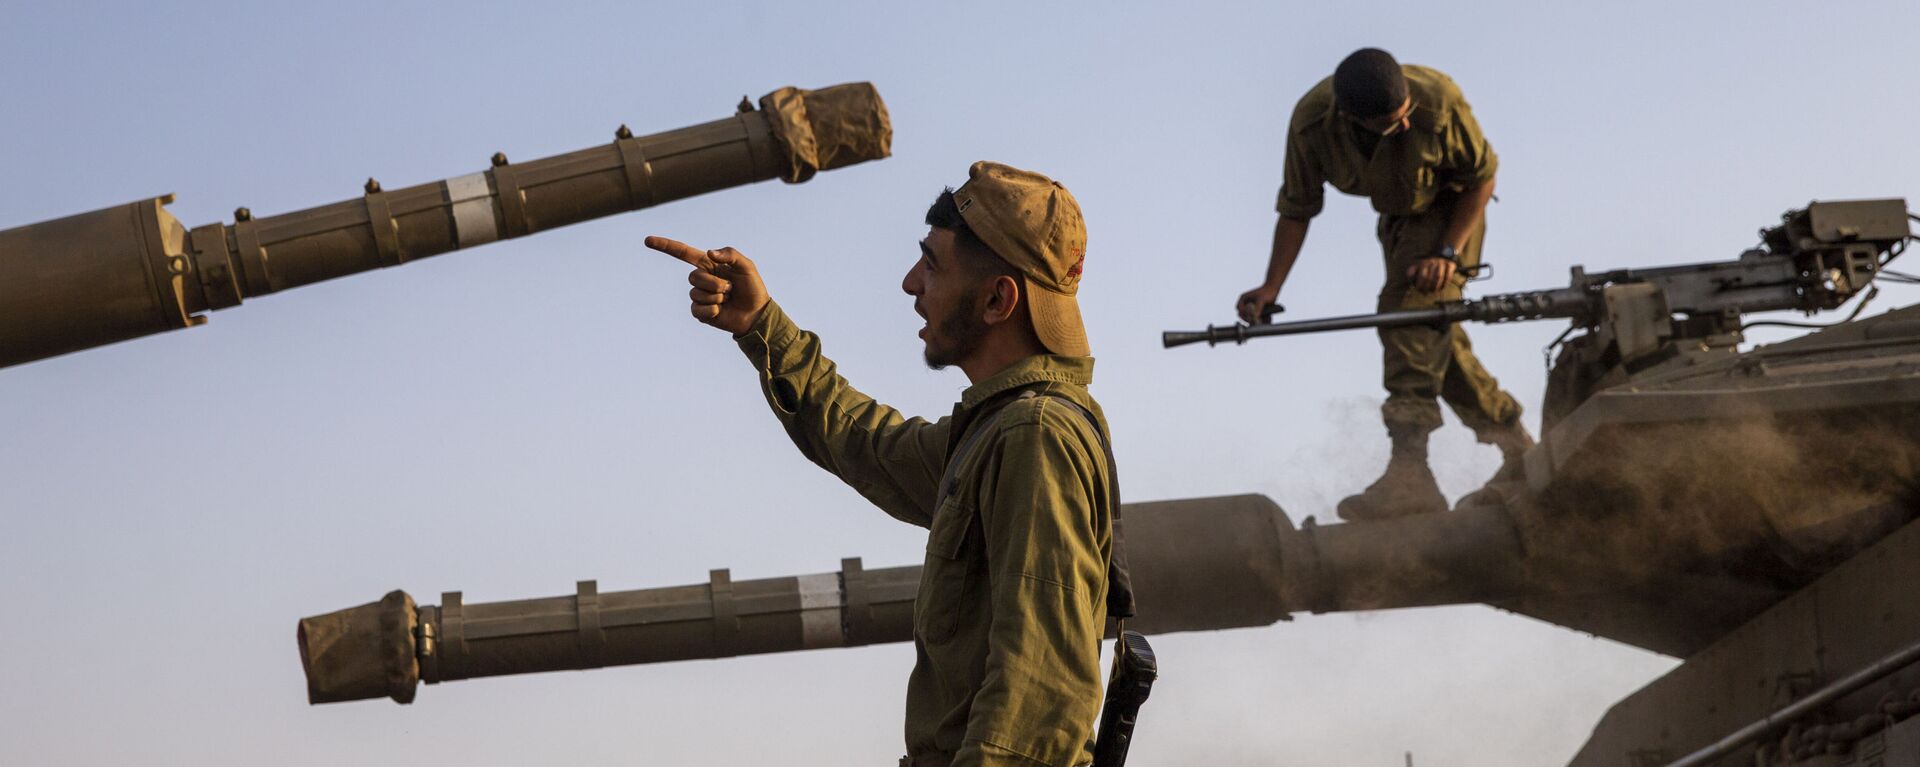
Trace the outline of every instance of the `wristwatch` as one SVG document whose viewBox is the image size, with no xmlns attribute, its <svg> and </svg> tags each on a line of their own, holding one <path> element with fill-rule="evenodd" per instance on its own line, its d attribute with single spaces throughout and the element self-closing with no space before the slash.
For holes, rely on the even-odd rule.
<svg viewBox="0 0 1920 767">
<path fill-rule="evenodd" d="M 1453 246 L 1449 245 L 1444 245 L 1439 250 L 1436 257 L 1453 262 L 1456 266 L 1460 265 L 1460 260 L 1458 254 Z"/>
</svg>

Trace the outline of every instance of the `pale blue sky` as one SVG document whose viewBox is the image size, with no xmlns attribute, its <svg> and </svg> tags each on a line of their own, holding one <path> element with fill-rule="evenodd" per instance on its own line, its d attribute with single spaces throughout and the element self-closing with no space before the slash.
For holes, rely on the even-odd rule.
<svg viewBox="0 0 1920 767">
<path fill-rule="evenodd" d="M 425 603 L 460 588 L 471 602 L 564 594 L 585 577 L 610 590 L 700 582 L 714 566 L 747 578 L 831 571 L 847 555 L 884 567 L 919 561 L 920 532 L 887 519 L 796 454 L 762 406 L 750 369 L 724 336 L 687 320 L 681 268 L 638 245 L 646 233 L 740 248 L 760 262 L 774 294 L 864 389 L 912 413 L 946 413 L 965 379 L 919 365 L 918 319 L 898 287 L 932 195 L 984 158 L 1053 174 L 1079 196 L 1091 229 L 1083 301 L 1129 499 L 1264 492 L 1302 519 L 1364 484 L 1383 462 L 1377 346 L 1367 332 L 1274 340 L 1241 348 L 1160 350 L 1158 331 L 1222 321 L 1262 268 L 1290 105 L 1351 49 L 1373 44 L 1455 76 L 1502 159 L 1482 292 L 1560 286 L 1569 269 L 1732 258 L 1781 212 L 1815 198 L 1914 196 L 1920 164 L 1913 2 L 1094 4 L 431 4 L 77 3 L 23 5 L 0 31 L 0 135 L 6 136 L 0 226 L 20 225 L 171 191 L 188 226 L 228 219 L 239 204 L 265 215 L 352 197 L 369 174 L 392 188 L 478 171 L 495 150 L 526 159 L 605 142 L 620 122 L 646 133 L 725 116 L 742 94 L 872 79 L 892 108 L 896 157 L 789 186 L 762 184 L 248 302 L 195 329 L 0 371 L 0 765 L 728 763 L 892 764 L 911 649 L 897 646 L 463 682 L 421 689 L 418 703 L 306 706 L 293 637 L 294 620 L 405 588 Z M 1144 717 L 1135 763 L 1401 765 L 1564 763 L 1611 701 L 1669 668 L 1672 661 L 1484 607 L 1304 618 L 1271 628 L 1161 638 L 1165 677 Z M 1299 318 L 1366 310 L 1381 278 L 1366 204 L 1332 200 L 1283 299 Z M 1532 409 L 1545 380 L 1540 351 L 1561 324 L 1473 328 L 1482 359 Z M 1456 498 L 1492 472 L 1497 456 L 1456 425 L 1435 436 L 1436 470 Z M 1881 308 L 1920 301 L 1920 289 L 1889 286 Z"/>
</svg>

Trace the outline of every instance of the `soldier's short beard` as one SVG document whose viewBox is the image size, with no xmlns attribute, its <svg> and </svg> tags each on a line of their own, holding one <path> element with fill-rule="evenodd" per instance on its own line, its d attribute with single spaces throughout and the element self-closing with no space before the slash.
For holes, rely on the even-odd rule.
<svg viewBox="0 0 1920 767">
<path fill-rule="evenodd" d="M 982 344 L 990 326 L 980 316 L 977 302 L 970 296 L 947 315 L 930 322 L 927 343 L 924 354 L 926 364 L 933 370 L 942 370 L 971 355 Z"/>
</svg>

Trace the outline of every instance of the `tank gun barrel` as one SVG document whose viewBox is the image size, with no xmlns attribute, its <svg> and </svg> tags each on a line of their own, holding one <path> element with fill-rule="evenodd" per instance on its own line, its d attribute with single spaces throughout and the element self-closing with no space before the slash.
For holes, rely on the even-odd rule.
<svg viewBox="0 0 1920 767">
<path fill-rule="evenodd" d="M 1672 655 L 1686 655 L 1784 595 L 1779 580 L 1749 578 L 1741 568 L 1841 556 L 1912 519 L 1912 509 L 1895 501 L 1857 508 L 1858 495 L 1809 513 L 1827 521 L 1818 529 L 1744 523 L 1676 536 L 1674 508 L 1632 510 L 1601 501 L 1618 513 L 1600 519 L 1558 494 L 1595 495 L 1578 482 L 1535 500 L 1529 493 L 1433 514 L 1354 524 L 1295 524 L 1266 496 L 1246 495 L 1127 504 L 1126 539 L 1139 612 L 1126 626 L 1149 635 L 1267 626 L 1301 612 L 1320 613 L 1485 603 Z M 593 581 L 581 581 L 571 595 L 480 604 L 448 591 L 437 605 L 419 605 L 399 590 L 376 602 L 299 620 L 299 649 L 311 704 L 383 697 L 411 703 L 419 684 L 483 677 L 910 641 L 920 566 L 868 569 L 848 558 L 838 572 L 739 581 L 718 569 L 704 583 L 603 593 Z"/>
<path fill-rule="evenodd" d="M 397 590 L 376 602 L 299 621 L 298 637 L 311 703 L 388 697 L 403 703 L 412 701 L 417 685 L 478 677 L 910 641 L 913 634 L 913 603 L 920 579 L 920 566 L 864 570 L 860 559 L 846 559 L 840 572 L 737 581 L 725 570 L 713 570 L 705 584 L 602 593 L 592 581 L 579 582 L 574 595 L 491 603 L 467 603 L 459 592 L 444 593 L 439 606 L 419 606 Z M 1278 506 L 1262 495 L 1243 495 L 1127 505 L 1128 554 L 1141 613 L 1127 627 L 1150 634 L 1266 626 L 1299 611 L 1326 612 L 1490 601 L 1512 597 L 1522 590 L 1519 536 L 1504 510 L 1488 507 L 1366 526 L 1294 527 Z"/>
<path fill-rule="evenodd" d="M 257 296 L 772 178 L 798 184 L 816 173 L 890 155 L 891 128 L 884 104 L 870 83 L 852 83 L 811 91 L 783 87 L 723 119 L 637 138 L 622 125 L 611 143 L 516 164 L 497 152 L 488 171 L 392 190 L 369 178 L 362 196 L 309 209 L 259 218 L 240 207 L 232 221 L 188 229 L 166 210 L 171 194 L 0 232 L 0 368 L 205 322 L 204 312 L 231 307 Z"/>
</svg>

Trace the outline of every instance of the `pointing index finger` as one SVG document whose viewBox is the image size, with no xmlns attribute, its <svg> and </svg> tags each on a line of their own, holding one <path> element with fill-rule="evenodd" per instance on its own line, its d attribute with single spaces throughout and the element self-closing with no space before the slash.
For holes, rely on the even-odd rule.
<svg viewBox="0 0 1920 767">
<path fill-rule="evenodd" d="M 707 252 L 673 239 L 657 236 L 648 236 L 643 240 L 646 247 L 659 251 L 700 269 L 710 270 L 715 266 Z"/>
</svg>

